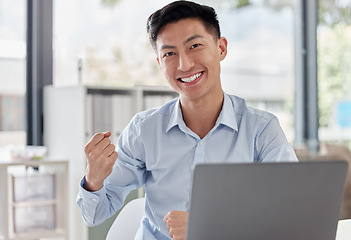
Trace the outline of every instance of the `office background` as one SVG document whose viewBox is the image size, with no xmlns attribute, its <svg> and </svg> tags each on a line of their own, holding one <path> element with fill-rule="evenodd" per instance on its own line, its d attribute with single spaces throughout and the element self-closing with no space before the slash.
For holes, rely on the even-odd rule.
<svg viewBox="0 0 351 240">
<path fill-rule="evenodd" d="M 351 149 L 351 0 L 211 0 L 200 0 L 196 2 L 212 5 L 217 11 L 223 35 L 228 38 L 228 55 L 222 64 L 222 83 L 225 91 L 246 98 L 251 106 L 272 112 L 276 114 L 290 142 L 301 152 L 320 153 L 325 150 L 324 143 L 341 144 Z M 88 86 L 92 89 L 125 88 L 137 89 L 135 86 L 167 86 L 166 81 L 161 74 L 157 65 L 154 53 L 148 41 L 145 28 L 146 19 L 155 10 L 170 2 L 166 0 L 134 0 L 132 5 L 128 0 L 94 0 L 90 1 L 78 0 L 71 1 L 55 0 L 0 0 L 0 159 L 9 159 L 9 152 L 20 145 L 45 145 L 44 98 L 44 86 L 52 85 L 56 88 Z M 171 95 L 162 94 L 164 101 Z"/>
<path fill-rule="evenodd" d="M 198 1 L 214 6 L 218 13 L 223 35 L 229 39 L 229 53 L 222 66 L 222 80 L 225 91 L 244 97 L 254 106 L 277 114 L 290 142 L 300 144 L 319 141 L 341 142 L 349 144 L 351 136 L 349 120 L 344 113 L 350 109 L 345 105 L 350 101 L 350 27 L 351 21 L 350 0 L 332 0 L 304 1 L 296 0 L 274 1 L 265 0 L 253 1 L 224 0 L 218 1 Z M 9 1 L 2 0 L 0 4 L 0 65 L 1 75 L 0 142 L 2 146 L 13 143 L 30 144 L 43 144 L 41 116 L 42 90 L 43 85 L 68 86 L 81 84 L 103 86 L 166 85 L 157 65 L 153 51 L 149 45 L 145 31 L 145 20 L 149 14 L 169 1 L 161 0 L 151 0 L 144 4 L 130 4 L 124 0 L 95 0 L 88 3 L 81 1 L 23 1 L 19 0 Z M 307 114 L 311 111 L 316 119 Z"/>
</svg>

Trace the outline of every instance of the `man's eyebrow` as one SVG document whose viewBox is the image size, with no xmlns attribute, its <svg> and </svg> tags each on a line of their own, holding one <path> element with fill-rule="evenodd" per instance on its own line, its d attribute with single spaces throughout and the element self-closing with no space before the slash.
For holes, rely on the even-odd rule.
<svg viewBox="0 0 351 240">
<path fill-rule="evenodd" d="M 175 47 L 176 46 L 166 45 L 162 45 L 161 50 L 168 49 L 174 49 Z"/>
<path fill-rule="evenodd" d="M 190 37 L 182 43 L 184 44 L 185 45 L 191 41 L 198 38 L 203 38 L 203 36 L 199 34 L 195 34 L 197 35 L 194 35 Z"/>
</svg>

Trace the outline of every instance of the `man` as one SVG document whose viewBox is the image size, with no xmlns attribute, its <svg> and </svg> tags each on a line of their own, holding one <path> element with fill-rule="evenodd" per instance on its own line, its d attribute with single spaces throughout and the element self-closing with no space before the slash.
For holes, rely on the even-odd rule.
<svg viewBox="0 0 351 240">
<path fill-rule="evenodd" d="M 235 96 L 230 96 L 223 92 L 220 79 L 220 63 L 227 55 L 227 39 L 221 36 L 216 13 L 212 8 L 187 1 L 178 1 L 170 4 L 152 14 L 148 19 L 147 28 L 151 43 L 157 55 L 157 61 L 169 84 L 180 95 L 179 99 L 173 100 L 156 110 L 148 110 L 135 116 L 119 138 L 116 149 L 109 139 L 110 132 L 96 134 L 85 147 L 88 164 L 85 177 L 82 181 L 77 201 L 84 219 L 91 226 L 100 224 L 122 207 L 125 198 L 130 190 L 144 186 L 146 203 L 144 218 L 135 239 L 185 239 L 188 215 L 191 182 L 194 166 L 199 163 L 222 162 L 258 162 L 281 161 L 297 161 L 296 156 L 280 127 L 277 118 L 269 113 L 247 107 L 244 100 Z"/>
</svg>

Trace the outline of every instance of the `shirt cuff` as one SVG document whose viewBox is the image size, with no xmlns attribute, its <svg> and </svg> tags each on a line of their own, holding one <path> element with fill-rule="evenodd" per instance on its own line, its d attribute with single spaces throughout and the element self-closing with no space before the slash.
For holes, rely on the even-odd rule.
<svg viewBox="0 0 351 240">
<path fill-rule="evenodd" d="M 104 186 L 99 190 L 98 191 L 90 192 L 83 188 L 85 181 L 85 176 L 84 176 L 80 184 L 79 193 L 77 197 L 77 203 L 81 209 L 81 212 L 84 219 L 88 225 L 89 226 L 94 226 L 95 224 L 95 214 L 100 200 L 103 201 L 103 197 L 106 196 L 106 191 L 104 187 Z"/>
<path fill-rule="evenodd" d="M 84 185 L 86 181 L 86 177 L 84 176 L 82 180 L 81 180 L 79 193 L 80 193 L 81 196 L 86 199 L 91 198 L 93 198 L 95 196 L 98 198 L 99 198 L 107 193 L 106 192 L 104 186 L 100 189 L 97 191 L 89 191 L 84 188 Z M 94 199 L 97 200 L 99 200 L 98 199 Z"/>
</svg>

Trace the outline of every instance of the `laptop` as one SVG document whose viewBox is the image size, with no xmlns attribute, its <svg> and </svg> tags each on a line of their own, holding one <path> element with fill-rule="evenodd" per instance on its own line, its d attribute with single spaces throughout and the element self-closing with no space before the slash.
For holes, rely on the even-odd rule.
<svg viewBox="0 0 351 240">
<path fill-rule="evenodd" d="M 335 240 L 336 233 L 341 207 L 347 170 L 347 162 L 341 161 L 324 161 L 322 162 L 277 163 L 209 164 L 200 164 L 195 167 L 193 179 L 188 225 L 187 240 L 252 240 Z"/>
</svg>

